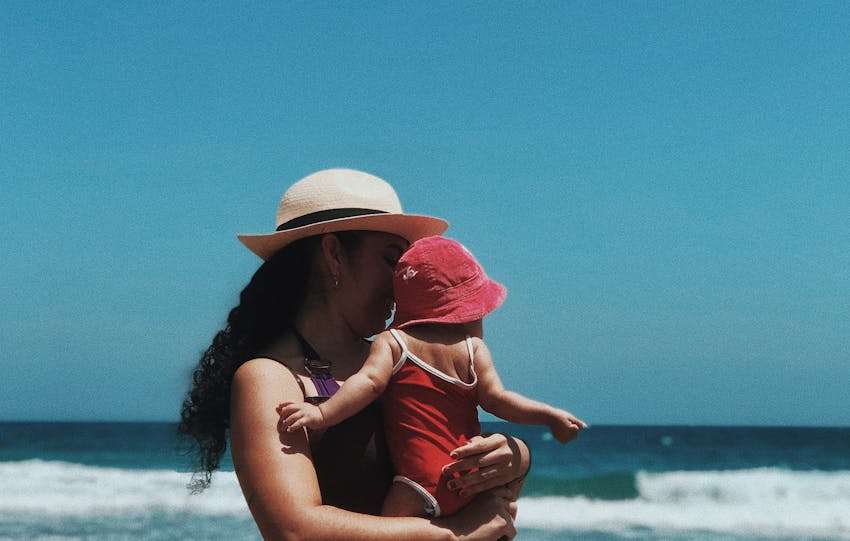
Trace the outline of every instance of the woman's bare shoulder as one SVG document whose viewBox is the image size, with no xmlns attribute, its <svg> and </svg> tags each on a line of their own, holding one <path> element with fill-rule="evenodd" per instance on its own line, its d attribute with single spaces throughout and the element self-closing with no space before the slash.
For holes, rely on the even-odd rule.
<svg viewBox="0 0 850 541">
<path fill-rule="evenodd" d="M 231 451 L 233 460 L 238 472 L 242 469 L 240 480 L 247 474 L 241 466 L 257 462 L 249 457 L 262 457 L 262 463 L 279 460 L 279 454 L 282 443 L 299 448 L 306 449 L 303 434 L 285 438 L 278 431 L 279 416 L 276 407 L 283 402 L 297 402 L 303 400 L 303 396 L 294 376 L 289 370 L 272 359 L 264 358 L 256 358 L 248 361 L 239 367 L 234 375 L 231 391 L 230 414 Z"/>
<path fill-rule="evenodd" d="M 255 358 L 244 363 L 235 373 L 231 390 L 231 454 L 239 482 L 250 509 L 264 537 L 284 539 L 287 527 L 308 509 L 321 504 L 321 496 L 315 480 L 315 472 L 305 431 L 288 434 L 278 431 L 279 416 L 275 408 L 282 402 L 304 400 L 293 374 L 283 365 L 270 358 Z"/>
<path fill-rule="evenodd" d="M 250 379 L 273 376 L 277 374 L 284 375 L 289 374 L 291 378 L 291 373 L 287 366 L 286 360 L 279 361 L 268 357 L 257 357 L 244 362 L 236 371 L 234 375 L 234 382 L 238 379 Z"/>
<path fill-rule="evenodd" d="M 233 378 L 231 393 L 232 405 L 275 406 L 283 401 L 298 401 L 303 400 L 303 395 L 294 374 L 285 366 L 274 359 L 259 357 L 246 361 L 236 371 Z"/>
</svg>

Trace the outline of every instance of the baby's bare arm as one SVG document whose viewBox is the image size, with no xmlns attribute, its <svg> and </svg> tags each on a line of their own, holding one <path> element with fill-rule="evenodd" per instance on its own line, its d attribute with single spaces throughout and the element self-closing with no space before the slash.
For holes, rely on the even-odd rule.
<svg viewBox="0 0 850 541">
<path fill-rule="evenodd" d="M 319 405 L 323 420 L 323 428 L 335 425 L 357 413 L 374 401 L 384 390 L 392 374 L 393 362 L 393 354 L 389 342 L 391 336 L 387 331 L 377 336 L 372 344 L 370 352 L 362 368 L 355 374 L 348 378 L 337 392 L 325 402 Z"/>
<path fill-rule="evenodd" d="M 576 429 L 585 428 L 585 423 L 565 411 L 505 389 L 494 366 L 489 350 L 484 342 L 476 340 L 475 359 L 475 368 L 478 375 L 478 400 L 484 410 L 508 421 L 523 424 L 547 425 L 555 431 L 555 425 L 562 424 L 574 424 Z"/>
</svg>

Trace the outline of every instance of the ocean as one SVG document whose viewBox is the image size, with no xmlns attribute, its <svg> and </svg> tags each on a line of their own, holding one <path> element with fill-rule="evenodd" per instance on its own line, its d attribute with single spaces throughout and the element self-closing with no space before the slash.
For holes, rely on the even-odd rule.
<svg viewBox="0 0 850 541">
<path fill-rule="evenodd" d="M 533 451 L 533 467 L 519 503 L 518 539 L 532 541 L 575 539 L 598 541 L 627 540 L 850 540 L 850 428 L 592 426 L 576 441 L 562 447 L 541 428 L 485 422 L 485 430 L 507 432 L 526 439 Z M 0 423 L 0 540 L 120 540 L 259 539 L 228 459 L 205 494 L 193 496 L 187 490 L 189 460 L 182 453 L 174 423 Z"/>
</svg>

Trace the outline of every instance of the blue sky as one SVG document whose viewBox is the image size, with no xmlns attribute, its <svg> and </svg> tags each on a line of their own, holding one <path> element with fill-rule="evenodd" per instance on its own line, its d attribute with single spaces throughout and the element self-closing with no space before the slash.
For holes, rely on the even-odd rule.
<svg viewBox="0 0 850 541">
<path fill-rule="evenodd" d="M 850 378 L 850 67 L 850 9 L 844 3 L 453 3 L 168 3 L 4 2 L 0 7 L 0 306 L 0 365 L 3 369 L 0 420 L 175 420 L 193 366 L 259 262 L 235 240 L 235 233 L 271 230 L 278 198 L 289 183 L 319 168 L 342 166 L 362 169 L 391 180 L 409 211 L 439 214 L 451 222 L 450 235 L 464 242 L 509 290 L 508 301 L 487 321 L 487 336 L 505 383 L 519 391 L 570 409 L 592 423 L 783 424 L 850 425 L 846 383 Z"/>
</svg>

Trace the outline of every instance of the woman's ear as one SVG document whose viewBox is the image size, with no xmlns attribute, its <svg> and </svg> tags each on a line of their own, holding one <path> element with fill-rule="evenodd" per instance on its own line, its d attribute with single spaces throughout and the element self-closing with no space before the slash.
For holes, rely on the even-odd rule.
<svg viewBox="0 0 850 541">
<path fill-rule="evenodd" d="M 345 261 L 345 251 L 339 239 L 336 235 L 330 233 L 321 236 L 321 252 L 324 265 L 327 270 L 330 283 L 334 287 L 338 286 L 343 265 Z"/>
</svg>

